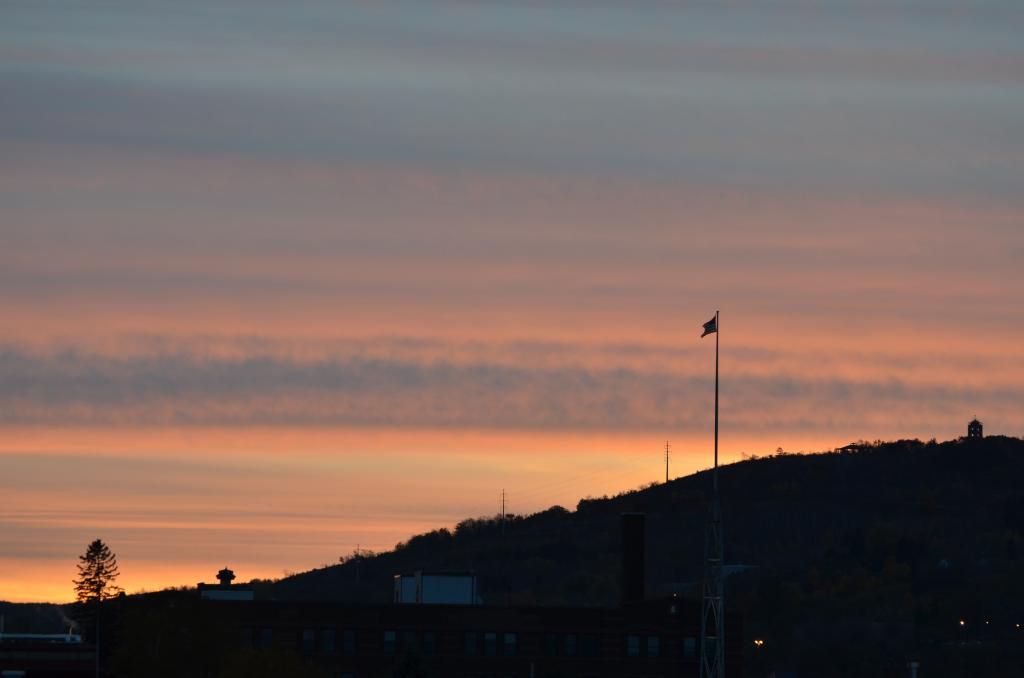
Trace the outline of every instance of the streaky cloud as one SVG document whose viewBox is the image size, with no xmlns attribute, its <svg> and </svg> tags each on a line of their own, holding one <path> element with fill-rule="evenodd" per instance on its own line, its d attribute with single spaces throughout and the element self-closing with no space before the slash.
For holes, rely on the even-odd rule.
<svg viewBox="0 0 1024 678">
<path fill-rule="evenodd" d="M 126 354 L 103 354 L 73 347 L 51 351 L 7 345 L 0 350 L 0 420 L 4 425 L 291 426 L 633 431 L 668 427 L 691 431 L 706 428 L 711 380 L 706 354 L 657 346 L 617 344 L 591 346 L 548 342 L 510 342 L 504 345 L 464 344 L 412 338 L 339 343 L 307 353 L 268 350 L 274 344 L 242 339 L 234 351 L 203 351 L 203 342 L 171 343 L 175 351 L 142 351 L 145 344 L 168 347 L 150 336 Z M 731 353 L 722 391 L 726 425 L 735 431 L 823 431 L 864 427 L 885 430 L 904 425 L 927 429 L 929 422 L 980 409 L 1012 425 L 1023 423 L 1013 405 L 1024 399 L 1024 391 L 1014 378 L 969 384 L 938 365 L 957 356 L 890 357 L 886 360 L 854 353 L 821 354 L 809 362 L 831 358 L 838 370 L 814 373 L 802 366 L 807 354 L 742 347 Z M 970 355 L 959 360 L 965 372 L 986 359 Z"/>
</svg>

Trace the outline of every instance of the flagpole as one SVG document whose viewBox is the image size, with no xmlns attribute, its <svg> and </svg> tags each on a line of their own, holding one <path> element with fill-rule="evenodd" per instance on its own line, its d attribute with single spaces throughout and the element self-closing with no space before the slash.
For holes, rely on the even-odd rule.
<svg viewBox="0 0 1024 678">
<path fill-rule="evenodd" d="M 714 433 L 714 483 L 716 494 L 717 494 L 718 479 L 717 475 L 718 463 L 718 436 L 719 396 L 719 342 L 720 330 L 719 311 L 716 309 L 715 323 L 716 331 L 715 333 L 716 341 L 715 384 L 715 410 Z"/>
<path fill-rule="evenodd" d="M 725 640 L 723 544 L 718 478 L 719 396 L 719 311 L 716 310 L 715 319 L 705 324 L 705 336 L 713 322 L 715 338 L 715 399 L 713 488 L 711 498 L 711 509 L 705 545 L 705 565 L 701 625 L 701 651 L 699 675 L 703 678 L 725 678 Z"/>
</svg>

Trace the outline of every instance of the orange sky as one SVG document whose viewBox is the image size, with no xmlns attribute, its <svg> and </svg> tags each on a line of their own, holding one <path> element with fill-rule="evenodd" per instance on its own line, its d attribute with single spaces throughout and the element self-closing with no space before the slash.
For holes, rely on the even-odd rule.
<svg viewBox="0 0 1024 678">
<path fill-rule="evenodd" d="M 699 339 L 701 324 L 722 309 L 722 457 L 827 449 L 858 439 L 956 437 L 975 414 L 991 433 L 1024 433 L 1024 171 L 1022 11 L 983 1 L 956 13 L 915 4 L 844 3 L 842 13 L 803 4 L 539 4 L 438 2 L 244 4 L 180 9 L 115 1 L 100 7 L 15 2 L 0 26 L 0 496 L 0 600 L 67 600 L 77 555 L 98 536 L 118 554 L 127 590 L 196 583 L 228 564 L 243 580 L 317 567 L 357 548 L 386 549 L 414 533 L 497 511 L 503 487 L 513 512 L 528 512 L 661 479 L 663 441 L 673 441 L 673 474 L 686 474 L 711 463 L 713 338 Z"/>
<path fill-rule="evenodd" d="M 462 518 L 497 513 L 501 489 L 505 489 L 510 512 L 530 513 L 559 503 L 573 509 L 579 498 L 623 491 L 663 477 L 663 440 L 654 435 L 588 434 L 540 434 L 468 431 L 300 430 L 237 429 L 59 430 L 19 429 L 7 431 L 0 461 L 9 470 L 6 509 L 0 512 L 0 520 L 19 542 L 18 550 L 32 553 L 31 568 L 24 557 L 6 556 L 0 586 L 9 600 L 66 600 L 80 544 L 100 535 L 116 549 L 122 568 L 121 584 L 130 591 L 207 581 L 226 562 L 243 577 L 274 577 L 331 562 L 357 548 L 384 550 L 414 534 L 444 526 L 451 527 Z M 710 465 L 708 438 L 674 441 L 671 467 L 673 478 Z M 737 459 L 742 453 L 735 438 L 722 448 L 723 459 Z"/>
</svg>

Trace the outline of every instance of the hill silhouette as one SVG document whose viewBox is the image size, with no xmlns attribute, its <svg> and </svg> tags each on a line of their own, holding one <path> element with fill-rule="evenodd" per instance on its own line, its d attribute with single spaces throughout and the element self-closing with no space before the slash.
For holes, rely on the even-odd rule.
<svg viewBox="0 0 1024 678">
<path fill-rule="evenodd" d="M 842 451 L 803 455 L 779 454 L 720 467 L 726 562 L 734 565 L 726 587 L 728 606 L 743 614 L 746 639 L 763 638 L 766 644 L 748 651 L 749 666 L 786 666 L 823 675 L 864 675 L 864 670 L 892 670 L 914 655 L 951 670 L 969 660 L 974 676 L 1012 661 L 1024 666 L 1024 594 L 1024 440 L 995 436 L 945 442 L 906 440 L 857 444 Z M 410 538 L 388 553 L 349 556 L 342 564 L 291 576 L 271 585 L 275 598 L 390 601 L 392 575 L 415 570 L 474 570 L 479 578 L 481 596 L 486 604 L 613 605 L 619 600 L 620 513 L 647 513 L 647 589 L 650 594 L 698 595 L 710 477 L 706 471 L 611 497 L 581 499 L 574 512 L 558 506 L 529 516 L 476 518 Z M 841 672 L 823 671 L 827 666 L 849 667 Z"/>
<path fill-rule="evenodd" d="M 908 659 L 920 660 L 923 676 L 1004 676 L 1024 664 L 1024 440 L 996 436 L 943 442 L 910 440 L 863 443 L 835 452 L 804 455 L 779 454 L 730 464 L 720 469 L 726 562 L 732 565 L 726 587 L 727 608 L 741 614 L 745 675 L 764 676 L 771 670 L 791 670 L 802 676 L 904 676 Z M 474 570 L 485 605 L 614 605 L 619 602 L 620 513 L 641 512 L 647 514 L 647 591 L 650 596 L 674 594 L 698 599 L 710 475 L 705 472 L 609 497 L 582 499 L 573 511 L 558 506 L 527 516 L 470 518 L 455 526 L 412 537 L 387 553 L 348 556 L 344 563 L 275 581 L 254 582 L 259 598 L 389 602 L 394 573 L 418 570 Z M 132 596 L 134 614 L 149 614 L 139 628 L 168 627 L 168 639 L 202 620 L 169 617 L 168 610 L 189 611 L 196 592 L 182 590 Z M 65 631 L 74 606 L 0 604 L 8 631 Z"/>
</svg>

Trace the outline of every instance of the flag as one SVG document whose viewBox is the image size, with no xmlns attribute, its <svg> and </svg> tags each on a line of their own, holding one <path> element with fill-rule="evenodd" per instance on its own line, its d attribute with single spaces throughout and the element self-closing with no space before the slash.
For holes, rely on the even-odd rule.
<svg viewBox="0 0 1024 678">
<path fill-rule="evenodd" d="M 703 334 L 700 336 L 703 337 L 709 334 L 717 332 L 717 316 L 707 322 L 703 324 Z"/>
</svg>

